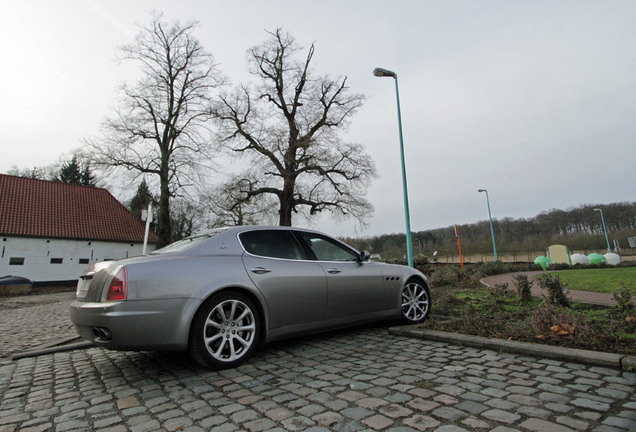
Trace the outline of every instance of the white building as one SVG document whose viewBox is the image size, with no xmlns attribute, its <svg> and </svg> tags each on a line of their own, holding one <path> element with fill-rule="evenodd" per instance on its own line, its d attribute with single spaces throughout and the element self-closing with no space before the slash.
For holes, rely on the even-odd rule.
<svg viewBox="0 0 636 432">
<path fill-rule="evenodd" d="M 9 275 L 27 278 L 35 282 L 62 281 L 76 280 L 86 265 L 93 262 L 141 255 L 146 225 L 137 219 L 105 189 L 0 174 L 0 277 Z M 157 236 L 151 233 L 149 243 L 156 244 Z"/>
</svg>

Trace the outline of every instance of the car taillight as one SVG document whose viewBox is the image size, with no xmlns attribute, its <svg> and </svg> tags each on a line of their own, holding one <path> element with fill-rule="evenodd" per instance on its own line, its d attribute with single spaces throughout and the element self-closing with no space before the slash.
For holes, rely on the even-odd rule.
<svg viewBox="0 0 636 432">
<path fill-rule="evenodd" d="M 127 279 L 126 270 L 123 266 L 118 269 L 113 277 L 109 286 L 106 298 L 107 301 L 111 301 L 126 300 L 127 290 Z"/>
</svg>

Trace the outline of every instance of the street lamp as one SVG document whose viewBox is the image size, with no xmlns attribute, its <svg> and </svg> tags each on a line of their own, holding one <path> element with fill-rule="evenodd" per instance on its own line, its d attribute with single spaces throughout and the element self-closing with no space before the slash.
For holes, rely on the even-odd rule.
<svg viewBox="0 0 636 432">
<path fill-rule="evenodd" d="M 403 187 L 404 201 L 404 208 L 406 224 L 406 235 L 407 245 L 408 265 L 414 268 L 413 257 L 412 242 L 410 224 L 410 219 L 408 199 L 407 184 L 405 163 L 402 128 L 398 83 L 397 75 L 395 72 L 381 68 L 375 68 L 373 72 L 374 76 L 379 77 L 391 77 L 395 79 L 395 83 L 397 103 L 398 122 L 399 130 L 401 161 Z"/>
<path fill-rule="evenodd" d="M 484 192 L 486 193 L 488 209 L 489 215 L 490 227 L 492 239 L 494 256 L 495 262 L 498 261 L 496 249 L 494 233 L 492 219 L 489 201 L 488 191 L 485 189 L 478 189 L 478 192 Z"/>
<path fill-rule="evenodd" d="M 600 212 L 603 228 L 606 240 L 607 246 L 607 250 L 609 254 L 611 251 L 610 245 L 607 233 L 606 226 L 604 220 L 602 209 L 598 208 L 595 208 L 592 210 Z"/>
</svg>

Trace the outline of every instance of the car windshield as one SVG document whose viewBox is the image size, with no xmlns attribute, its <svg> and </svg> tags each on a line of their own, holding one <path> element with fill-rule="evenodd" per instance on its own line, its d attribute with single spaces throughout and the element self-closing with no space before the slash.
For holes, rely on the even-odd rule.
<svg viewBox="0 0 636 432">
<path fill-rule="evenodd" d="M 151 252 L 151 255 L 160 254 L 165 254 L 177 252 L 185 250 L 226 230 L 224 229 L 219 229 L 207 232 L 202 234 L 189 237 L 175 242 L 168 245 L 164 247 Z"/>
</svg>

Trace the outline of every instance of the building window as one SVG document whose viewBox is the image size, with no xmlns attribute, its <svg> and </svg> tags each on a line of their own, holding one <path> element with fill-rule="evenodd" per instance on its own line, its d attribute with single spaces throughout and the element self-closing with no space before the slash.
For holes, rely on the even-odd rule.
<svg viewBox="0 0 636 432">
<path fill-rule="evenodd" d="M 11 257 L 10 260 L 9 265 L 23 265 L 24 263 L 24 257 Z"/>
<path fill-rule="evenodd" d="M 63 258 L 51 258 L 50 260 L 50 264 L 62 264 L 63 262 Z"/>
<path fill-rule="evenodd" d="M 89 264 L 89 259 L 87 258 L 80 258 L 79 260 L 79 264 Z"/>
</svg>

